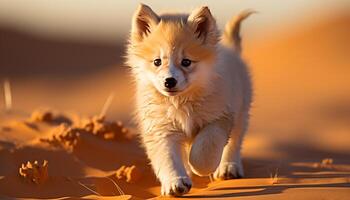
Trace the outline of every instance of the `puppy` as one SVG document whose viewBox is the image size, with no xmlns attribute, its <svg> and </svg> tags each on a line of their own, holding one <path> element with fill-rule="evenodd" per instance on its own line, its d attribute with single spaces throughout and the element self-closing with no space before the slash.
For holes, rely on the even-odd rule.
<svg viewBox="0 0 350 200">
<path fill-rule="evenodd" d="M 154 171 L 161 184 L 161 195 L 168 195 L 179 196 L 188 192 L 192 184 L 190 177 L 191 172 L 201 176 L 213 175 L 215 179 L 229 179 L 243 177 L 243 171 L 240 152 L 243 136 L 246 131 L 248 124 L 250 106 L 252 99 L 252 89 L 250 77 L 247 67 L 240 57 L 241 47 L 241 39 L 239 33 L 241 21 L 253 13 L 248 11 L 242 13 L 227 23 L 224 33 L 220 36 L 216 23 L 208 7 L 201 7 L 188 14 L 166 14 L 158 15 L 149 7 L 145 5 L 140 5 L 132 18 L 132 26 L 127 53 L 127 63 L 130 67 L 136 83 L 136 96 L 137 118 L 140 129 L 142 141 Z"/>
</svg>

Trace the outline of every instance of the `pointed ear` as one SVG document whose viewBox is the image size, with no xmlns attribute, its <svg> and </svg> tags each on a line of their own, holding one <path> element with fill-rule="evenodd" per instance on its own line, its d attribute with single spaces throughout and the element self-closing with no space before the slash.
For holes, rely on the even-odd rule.
<svg viewBox="0 0 350 200">
<path fill-rule="evenodd" d="M 131 40 L 134 42 L 140 42 L 151 32 L 152 28 L 156 26 L 159 22 L 160 21 L 160 17 L 148 6 L 143 4 L 140 4 L 138 8 L 135 12 L 133 16 L 132 23 L 131 36 Z"/>
<path fill-rule="evenodd" d="M 216 24 L 216 22 L 210 11 L 208 7 L 204 6 L 206 7 L 201 7 L 193 11 L 189 16 L 187 21 L 194 31 L 197 37 L 207 43 L 215 45 L 218 41 L 219 39 L 218 32 Z"/>
</svg>

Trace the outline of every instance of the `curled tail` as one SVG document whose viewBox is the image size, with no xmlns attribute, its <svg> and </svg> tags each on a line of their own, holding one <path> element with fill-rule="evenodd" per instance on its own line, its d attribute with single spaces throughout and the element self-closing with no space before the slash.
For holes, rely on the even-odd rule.
<svg viewBox="0 0 350 200">
<path fill-rule="evenodd" d="M 241 41 L 240 30 L 241 22 L 252 14 L 255 13 L 256 13 L 256 11 L 250 10 L 244 10 L 236 16 L 235 16 L 226 24 L 225 29 L 223 35 L 223 43 L 227 46 L 232 47 L 239 53 L 241 53 L 242 49 L 241 45 Z"/>
</svg>

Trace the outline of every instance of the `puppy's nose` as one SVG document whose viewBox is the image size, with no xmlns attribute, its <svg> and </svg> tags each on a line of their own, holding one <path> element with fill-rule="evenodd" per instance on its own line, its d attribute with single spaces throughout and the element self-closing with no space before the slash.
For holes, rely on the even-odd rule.
<svg viewBox="0 0 350 200">
<path fill-rule="evenodd" d="M 171 77 L 172 78 L 166 78 L 165 81 L 165 87 L 169 89 L 174 88 L 176 86 L 177 82 L 177 80 L 176 79 Z"/>
</svg>

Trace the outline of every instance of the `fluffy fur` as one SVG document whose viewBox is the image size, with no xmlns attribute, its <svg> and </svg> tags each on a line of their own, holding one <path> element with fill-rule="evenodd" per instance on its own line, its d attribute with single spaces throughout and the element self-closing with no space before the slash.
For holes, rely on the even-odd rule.
<svg viewBox="0 0 350 200">
<path fill-rule="evenodd" d="M 243 177 L 243 170 L 240 155 L 240 150 L 243 136 L 247 129 L 252 92 L 250 77 L 246 66 L 240 57 L 241 41 L 239 34 L 240 22 L 252 12 L 245 12 L 228 22 L 221 39 L 215 20 L 207 7 L 201 7 L 188 14 L 168 14 L 158 15 L 149 7 L 145 5 L 140 5 L 133 17 L 129 44 L 127 54 L 127 62 L 131 69 L 136 82 L 136 90 L 137 118 L 140 128 L 141 138 L 154 171 L 162 186 L 161 194 L 178 196 L 188 192 L 192 185 L 190 177 L 191 172 L 201 176 L 213 174 L 216 179 L 227 179 Z M 164 87 L 164 80 L 170 77 L 177 79 L 176 87 L 171 89 Z M 184 58 L 193 61 L 189 67 L 185 67 L 180 64 Z M 161 66 L 155 66 L 154 59 L 161 59 Z"/>
</svg>

